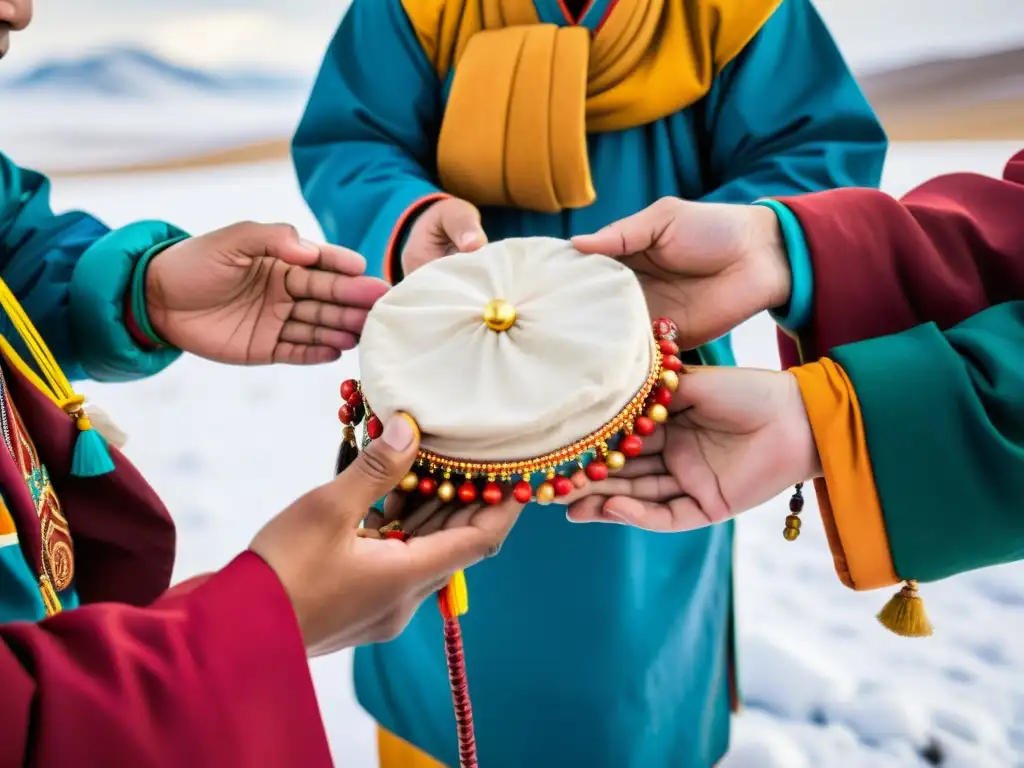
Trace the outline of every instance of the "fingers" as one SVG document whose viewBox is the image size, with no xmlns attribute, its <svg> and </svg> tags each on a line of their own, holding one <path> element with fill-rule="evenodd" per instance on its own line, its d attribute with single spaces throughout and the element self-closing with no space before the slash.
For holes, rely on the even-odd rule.
<svg viewBox="0 0 1024 768">
<path fill-rule="evenodd" d="M 605 500 L 602 509 L 604 515 L 614 521 L 655 532 L 680 532 L 706 527 L 714 522 L 693 498 L 682 496 L 663 502 L 615 496 Z"/>
<path fill-rule="evenodd" d="M 271 361 L 276 364 L 305 366 L 323 364 L 338 360 L 342 353 L 338 348 L 326 346 L 310 346 L 303 344 L 295 344 L 288 342 L 278 342 L 274 348 L 271 357 Z"/>
<path fill-rule="evenodd" d="M 467 568 L 487 556 L 501 545 L 515 523 L 524 506 L 513 499 L 508 499 L 497 505 L 484 507 L 479 504 L 457 510 L 451 516 L 443 529 L 427 535 L 414 537 L 408 541 L 410 560 L 422 579 L 426 580 L 434 574 L 441 574 Z"/>
<path fill-rule="evenodd" d="M 222 231 L 234 249 L 251 257 L 268 257 L 277 258 L 289 264 L 308 266 L 315 265 L 320 258 L 321 248 L 317 244 L 301 239 L 295 227 L 289 224 L 263 224 L 252 222 L 242 222 L 231 226 Z"/>
<path fill-rule="evenodd" d="M 470 252 L 478 249 L 487 243 L 487 238 L 482 227 L 479 210 L 469 202 L 456 198 L 450 198 L 436 204 L 442 230 L 449 240 L 462 252 Z"/>
<path fill-rule="evenodd" d="M 605 227 L 594 234 L 571 237 L 571 244 L 578 250 L 584 253 L 621 257 L 643 252 L 655 246 L 658 241 L 675 220 L 681 201 L 675 198 L 663 198 L 640 212 Z"/>
<path fill-rule="evenodd" d="M 279 334 L 279 341 L 297 345 L 318 346 L 328 347 L 341 351 L 349 350 L 356 346 L 357 338 L 353 333 L 320 326 L 316 326 L 305 323 L 293 321 L 287 321 Z"/>
<path fill-rule="evenodd" d="M 380 438 L 372 441 L 351 465 L 328 486 L 330 492 L 337 500 L 340 509 L 350 518 L 354 526 L 360 521 L 374 502 L 392 490 L 409 470 L 414 462 L 419 444 L 419 430 L 414 421 L 407 414 L 398 413 L 387 420 Z"/>
<path fill-rule="evenodd" d="M 369 310 L 361 307 L 345 306 L 322 301 L 310 300 L 300 300 L 295 303 L 291 311 L 290 320 L 315 326 L 345 331 L 355 334 L 361 334 Z"/>
<path fill-rule="evenodd" d="M 314 265 L 317 269 L 353 277 L 364 275 L 367 266 L 365 258 L 357 252 L 335 245 L 317 244 L 319 251 L 319 259 Z"/>
<path fill-rule="evenodd" d="M 354 307 L 368 310 L 386 293 L 389 287 L 384 281 L 365 276 L 353 277 L 315 269 L 290 269 L 285 277 L 285 289 L 295 301 L 312 300 L 345 307 Z"/>
</svg>

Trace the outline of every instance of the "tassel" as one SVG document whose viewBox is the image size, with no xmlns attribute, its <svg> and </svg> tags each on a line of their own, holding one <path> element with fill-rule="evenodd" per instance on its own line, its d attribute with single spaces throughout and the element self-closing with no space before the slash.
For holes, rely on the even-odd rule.
<svg viewBox="0 0 1024 768">
<path fill-rule="evenodd" d="M 894 633 L 903 637 L 927 637 L 933 635 L 934 629 L 927 616 L 923 601 L 918 592 L 918 585 L 916 581 L 908 580 L 899 592 L 890 599 L 877 616 L 881 624 Z"/>
<path fill-rule="evenodd" d="M 464 571 L 458 570 L 453 576 L 446 588 L 447 592 L 447 604 L 450 615 L 458 617 L 467 614 L 469 609 L 468 592 Z"/>
<path fill-rule="evenodd" d="M 39 577 L 39 583 L 40 593 L 43 601 L 45 612 L 47 617 L 55 615 L 63 610 L 59 598 L 48 576 L 44 574 Z"/>
<path fill-rule="evenodd" d="M 340 475 L 343 471 L 355 461 L 358 456 L 358 448 L 355 435 L 355 429 L 351 426 L 345 426 L 343 430 L 343 439 L 339 449 L 336 461 L 336 475 Z"/>
<path fill-rule="evenodd" d="M 79 432 L 74 448 L 72 460 L 71 474 L 76 477 L 94 477 L 103 475 L 114 471 L 115 467 L 106 442 L 101 434 L 93 428 L 91 421 L 80 406 L 72 415 L 75 419 Z"/>
<path fill-rule="evenodd" d="M 457 730 L 460 757 L 459 768 L 479 768 L 471 702 L 469 694 L 461 629 L 458 617 L 468 612 L 468 593 L 464 572 L 460 570 L 454 574 L 447 585 L 438 592 L 438 602 L 444 622 L 445 650 Z"/>
</svg>

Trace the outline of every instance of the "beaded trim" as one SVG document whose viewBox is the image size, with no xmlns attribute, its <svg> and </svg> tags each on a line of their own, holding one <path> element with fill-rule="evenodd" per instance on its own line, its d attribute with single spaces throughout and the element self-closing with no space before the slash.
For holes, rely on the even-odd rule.
<svg viewBox="0 0 1024 768">
<path fill-rule="evenodd" d="M 421 448 L 414 468 L 398 484 L 403 492 L 437 497 L 446 502 L 456 500 L 468 504 L 479 498 L 487 504 L 499 504 L 509 491 L 498 484 L 514 483 L 510 493 L 521 504 L 533 500 L 544 505 L 571 493 L 576 481 L 573 476 L 582 469 L 588 481 L 600 481 L 624 466 L 627 460 L 642 454 L 643 438 L 653 433 L 658 425 L 669 418 L 667 407 L 679 383 L 678 377 L 683 369 L 676 343 L 677 330 L 672 321 L 662 318 L 652 323 L 651 360 L 647 380 L 622 409 L 608 423 L 574 443 L 536 458 L 504 462 L 478 462 L 444 456 Z M 383 424 L 366 402 L 359 382 L 350 378 L 341 384 L 342 405 L 338 413 L 339 420 L 349 429 L 364 422 L 363 448 L 383 433 Z M 533 474 L 543 474 L 545 479 L 535 489 L 530 481 Z M 457 489 L 451 480 L 455 474 L 465 479 Z M 487 480 L 480 488 L 479 479 Z M 344 469 L 339 458 L 339 472 Z M 614 449 L 608 444 L 617 440 Z"/>
<path fill-rule="evenodd" d="M 634 419 L 640 414 L 647 399 L 657 383 L 662 371 L 662 353 L 652 335 L 651 344 L 651 362 L 647 380 L 626 406 L 605 425 L 583 438 L 571 444 L 533 459 L 492 463 L 471 461 L 443 456 L 426 450 L 419 450 L 417 466 L 427 466 L 431 474 L 439 470 L 468 477 L 485 476 L 491 480 L 507 480 L 518 475 L 528 479 L 531 474 L 553 470 L 562 465 L 578 461 L 592 451 L 601 455 L 607 452 L 607 442 L 620 432 L 632 435 Z"/>
</svg>

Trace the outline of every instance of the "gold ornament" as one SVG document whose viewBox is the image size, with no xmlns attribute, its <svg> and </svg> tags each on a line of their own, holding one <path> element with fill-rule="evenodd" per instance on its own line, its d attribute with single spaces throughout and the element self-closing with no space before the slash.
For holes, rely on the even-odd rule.
<svg viewBox="0 0 1024 768">
<path fill-rule="evenodd" d="M 455 497 L 455 487 L 450 481 L 444 481 L 437 487 L 437 495 L 440 500 L 444 502 L 449 502 Z"/>
<path fill-rule="evenodd" d="M 550 504 L 555 499 L 555 491 L 553 485 L 548 482 L 544 482 L 536 489 L 535 496 L 537 502 L 542 505 Z"/>
<path fill-rule="evenodd" d="M 657 423 L 663 423 L 667 421 L 669 415 L 666 407 L 660 404 L 653 404 L 648 411 L 648 417 Z"/>
<path fill-rule="evenodd" d="M 504 332 L 513 326 L 517 319 L 517 314 L 515 309 L 510 303 L 503 299 L 497 298 L 488 302 L 483 309 L 483 321 L 490 329 L 496 332 Z"/>
<path fill-rule="evenodd" d="M 399 484 L 399 487 L 406 492 L 411 492 L 417 489 L 419 482 L 419 476 L 414 472 L 409 471 L 402 479 Z"/>
<path fill-rule="evenodd" d="M 670 370 L 663 370 L 660 375 L 659 379 L 661 384 L 674 393 L 678 389 L 679 383 L 679 378 L 677 372 Z"/>
<path fill-rule="evenodd" d="M 626 458 L 624 454 L 618 451 L 610 451 L 605 458 L 605 463 L 609 470 L 610 471 L 614 472 L 622 469 L 626 462 Z"/>
</svg>

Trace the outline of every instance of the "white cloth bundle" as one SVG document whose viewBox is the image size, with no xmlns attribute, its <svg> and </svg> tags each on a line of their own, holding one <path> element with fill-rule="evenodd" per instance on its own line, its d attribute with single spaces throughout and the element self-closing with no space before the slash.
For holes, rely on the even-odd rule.
<svg viewBox="0 0 1024 768">
<path fill-rule="evenodd" d="M 423 432 L 422 447 L 439 455 L 475 461 L 509 461 L 528 459 L 561 448 L 597 430 L 618 414 L 649 377 L 651 362 L 651 323 L 642 290 L 632 271 L 609 257 L 579 254 L 567 241 L 549 238 L 522 238 L 495 242 L 476 252 L 448 256 L 419 269 L 386 294 L 368 314 L 359 349 L 362 392 L 368 405 L 384 421 L 399 409 L 412 415 Z M 485 306 L 493 299 L 503 299 L 515 309 L 516 321 L 506 332 L 491 330 L 482 319 Z"/>
</svg>

